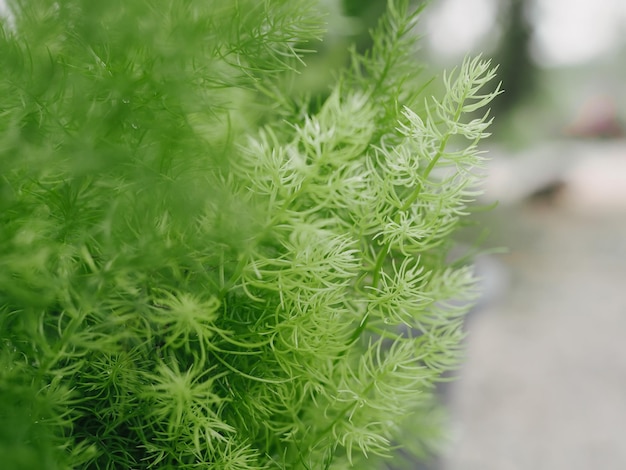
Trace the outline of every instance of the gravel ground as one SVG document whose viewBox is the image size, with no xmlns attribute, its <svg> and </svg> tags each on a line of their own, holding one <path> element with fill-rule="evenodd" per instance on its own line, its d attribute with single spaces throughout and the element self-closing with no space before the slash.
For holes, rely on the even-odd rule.
<svg viewBox="0 0 626 470">
<path fill-rule="evenodd" d="M 578 174 L 580 179 L 560 187 L 548 197 L 502 207 L 490 214 L 487 224 L 495 229 L 494 243 L 509 246 L 509 253 L 495 257 L 495 269 L 487 270 L 487 285 L 496 285 L 501 294 L 468 320 L 467 358 L 459 379 L 449 391 L 453 438 L 440 467 L 444 470 L 626 470 L 626 198 L 620 193 L 602 194 L 603 189 L 626 193 L 626 173 L 609 164 L 590 176 L 595 181 L 587 181 Z M 593 204 L 581 204 L 586 189 L 597 196 Z M 611 184 L 602 184 L 605 177 Z M 622 155 L 626 159 L 626 144 Z"/>
</svg>

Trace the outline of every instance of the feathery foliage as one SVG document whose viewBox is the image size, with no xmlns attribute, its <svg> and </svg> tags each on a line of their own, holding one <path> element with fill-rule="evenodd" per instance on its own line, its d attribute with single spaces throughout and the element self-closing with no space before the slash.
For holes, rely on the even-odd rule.
<svg viewBox="0 0 626 470">
<path fill-rule="evenodd" d="M 328 98 L 311 114 L 307 97 L 293 91 L 308 48 L 323 35 L 322 7 L 308 0 L 156 0 L 95 2 L 91 0 L 12 0 L 10 18 L 2 21 L 0 35 L 0 354 L 0 462 L 8 469 L 141 469 L 158 468 L 267 469 L 371 468 L 374 455 L 389 456 L 409 419 L 417 440 L 430 441 L 433 385 L 457 363 L 463 314 L 476 293 L 472 267 L 448 261 L 454 231 L 476 194 L 483 157 L 477 143 L 488 134 L 489 116 L 475 117 L 496 94 L 480 91 L 495 75 L 488 62 L 470 58 L 444 78 L 446 92 L 442 98 L 427 97 L 413 54 L 416 40 L 412 29 L 419 15 L 406 0 L 391 0 L 366 55 L 353 54 L 350 66 L 339 75 Z"/>
</svg>

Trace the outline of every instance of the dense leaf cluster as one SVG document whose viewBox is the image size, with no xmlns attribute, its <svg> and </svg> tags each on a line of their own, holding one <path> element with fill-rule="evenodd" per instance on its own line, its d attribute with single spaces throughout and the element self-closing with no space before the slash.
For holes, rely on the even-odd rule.
<svg viewBox="0 0 626 470">
<path fill-rule="evenodd" d="M 373 33 L 373 48 L 365 55 L 356 54 L 318 110 L 309 114 L 307 98 L 291 91 L 306 46 L 323 35 L 322 7 L 307 0 L 193 0 L 91 1 L 14 0 L 0 32 L 0 425 L 0 461 L 5 469 L 89 469 L 192 468 L 234 469 L 370 467 L 374 455 L 389 455 L 408 417 L 419 441 L 431 438 L 432 385 L 457 362 L 463 315 L 476 292 L 472 266 L 449 262 L 452 234 L 475 196 L 482 156 L 477 147 L 490 121 L 475 114 L 494 97 L 480 91 L 495 75 L 486 61 L 471 59 L 445 78 L 445 96 L 425 99 L 412 54 L 415 41 L 412 28 L 420 11 L 411 12 L 407 0 L 390 1 L 387 16 Z"/>
</svg>

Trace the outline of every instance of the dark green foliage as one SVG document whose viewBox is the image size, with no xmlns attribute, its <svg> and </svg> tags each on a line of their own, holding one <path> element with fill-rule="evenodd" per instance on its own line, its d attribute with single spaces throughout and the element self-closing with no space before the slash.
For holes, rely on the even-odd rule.
<svg viewBox="0 0 626 470">
<path fill-rule="evenodd" d="M 452 302 L 474 298 L 472 267 L 446 264 L 452 233 L 474 195 L 481 158 L 476 146 L 489 123 L 488 119 L 463 120 L 492 99 L 479 91 L 494 75 L 487 62 L 469 59 L 446 83 L 446 97 L 423 101 L 420 94 L 426 83 L 416 81 L 411 28 L 417 17 L 403 0 L 390 2 L 388 15 L 373 35 L 373 50 L 354 58 L 316 114 L 309 116 L 307 99 L 294 91 L 305 47 L 323 34 L 322 7 L 305 0 L 171 1 L 14 0 L 11 19 L 3 22 L 0 46 L 0 458 L 3 468 L 175 469 L 338 468 L 373 466 L 372 455 L 389 455 L 407 417 L 413 424 L 415 443 L 432 439 L 432 389 L 440 374 L 456 365 L 465 305 Z"/>
</svg>

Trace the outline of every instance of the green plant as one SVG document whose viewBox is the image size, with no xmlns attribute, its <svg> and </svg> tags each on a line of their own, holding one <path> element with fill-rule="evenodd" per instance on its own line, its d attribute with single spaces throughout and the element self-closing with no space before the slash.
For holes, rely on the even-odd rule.
<svg viewBox="0 0 626 470">
<path fill-rule="evenodd" d="M 481 58 L 469 60 L 445 78 L 446 93 L 440 100 L 423 97 L 428 81 L 417 80 L 412 29 L 418 16 L 405 0 L 390 1 L 387 14 L 373 34 L 373 48 L 364 55 L 353 54 L 351 66 L 339 76 L 328 98 L 317 104 L 296 89 L 305 45 L 323 35 L 321 8 L 308 0 L 169 1 L 13 0 L 11 21 L 3 21 L 0 42 L 0 319 L 0 460 L 5 468 L 184 469 L 339 468 L 372 466 L 374 455 L 389 455 L 407 419 L 418 443 L 432 439 L 432 389 L 441 374 L 457 364 L 465 301 L 475 298 L 475 280 L 470 263 L 449 261 L 452 235 L 477 191 L 482 156 L 477 147 L 491 120 L 474 114 L 495 96 L 479 91 L 495 74 Z"/>
</svg>

